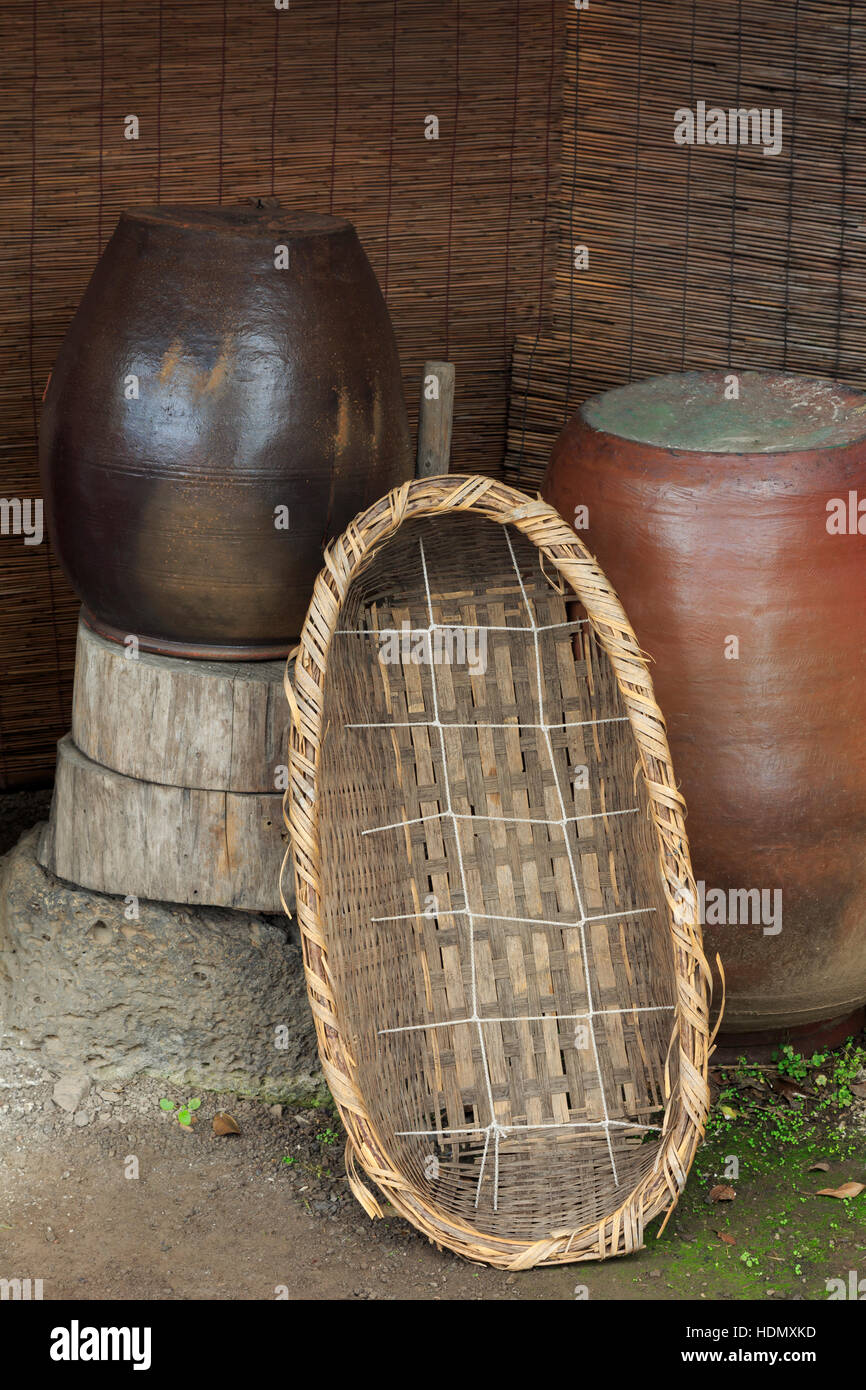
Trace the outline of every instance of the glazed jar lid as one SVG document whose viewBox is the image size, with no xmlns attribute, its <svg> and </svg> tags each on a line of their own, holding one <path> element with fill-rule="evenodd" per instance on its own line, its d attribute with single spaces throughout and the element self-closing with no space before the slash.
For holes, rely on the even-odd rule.
<svg viewBox="0 0 866 1390">
<path fill-rule="evenodd" d="M 785 373 L 732 370 L 674 373 L 615 388 L 586 401 L 579 412 L 593 430 L 653 446 L 702 454 L 779 453 L 848 446 L 866 437 L 866 395 L 835 381 Z M 731 379 L 736 378 L 736 396 L 732 396 Z"/>
</svg>

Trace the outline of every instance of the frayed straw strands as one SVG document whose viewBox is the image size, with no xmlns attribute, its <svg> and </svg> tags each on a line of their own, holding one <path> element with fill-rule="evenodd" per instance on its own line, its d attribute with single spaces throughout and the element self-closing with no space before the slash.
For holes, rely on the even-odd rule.
<svg viewBox="0 0 866 1390">
<path fill-rule="evenodd" d="M 615 593 L 579 539 L 553 510 L 489 478 L 454 475 L 404 484 L 366 511 L 326 550 L 287 693 L 293 714 L 286 802 L 307 982 L 324 1073 L 348 1131 L 346 1162 L 351 1188 L 371 1217 L 383 1211 L 364 1179 L 437 1245 L 509 1270 L 630 1253 L 641 1246 L 647 1221 L 676 1203 L 707 1117 L 710 979 L 702 947 L 680 795 L 645 659 Z"/>
</svg>

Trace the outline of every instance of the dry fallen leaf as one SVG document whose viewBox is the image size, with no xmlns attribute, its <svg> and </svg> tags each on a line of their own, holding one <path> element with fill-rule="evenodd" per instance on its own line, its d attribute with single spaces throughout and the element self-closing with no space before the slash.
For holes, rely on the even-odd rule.
<svg viewBox="0 0 866 1390">
<path fill-rule="evenodd" d="M 856 1082 L 858 1083 L 850 1083 L 850 1091 L 859 1098 L 866 1098 L 866 1082 L 862 1083 Z"/>
<path fill-rule="evenodd" d="M 862 1183 L 852 1181 L 848 1181 L 835 1189 L 822 1189 L 818 1191 L 817 1195 L 823 1195 L 839 1199 L 844 1199 L 856 1197 L 866 1190 L 866 1186 Z"/>
<path fill-rule="evenodd" d="M 721 1241 L 728 1246 L 736 1246 L 737 1243 L 735 1238 L 726 1232 L 718 1231 L 716 1233 Z"/>
<path fill-rule="evenodd" d="M 727 1201 L 735 1200 L 736 1192 L 734 1188 L 724 1185 L 714 1185 L 709 1192 L 709 1197 L 712 1202 Z"/>
<path fill-rule="evenodd" d="M 220 1111 L 215 1114 L 213 1121 L 213 1130 L 216 1135 L 223 1136 L 234 1134 L 240 1134 L 240 1129 L 236 1121 L 231 1115 L 226 1112 Z"/>
<path fill-rule="evenodd" d="M 791 1106 L 795 1105 L 804 1094 L 801 1088 L 794 1082 L 787 1078 L 776 1076 L 769 1079 L 771 1089 Z"/>
<path fill-rule="evenodd" d="M 824 1160 L 819 1160 L 811 1165 L 807 1171 L 811 1172 L 814 1171 L 829 1171 L 830 1167 L 830 1163 Z"/>
<path fill-rule="evenodd" d="M 766 1090 L 766 1084 L 763 1079 L 755 1077 L 748 1077 L 737 1083 L 739 1089 L 752 1091 L 762 1096 Z"/>
</svg>

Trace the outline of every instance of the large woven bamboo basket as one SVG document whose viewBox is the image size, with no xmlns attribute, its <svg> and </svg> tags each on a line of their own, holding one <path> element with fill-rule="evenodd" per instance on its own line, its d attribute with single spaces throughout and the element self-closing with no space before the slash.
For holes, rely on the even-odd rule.
<svg viewBox="0 0 866 1390">
<path fill-rule="evenodd" d="M 706 1119 L 709 991 L 680 796 L 646 662 L 616 595 L 589 553 L 554 510 L 490 478 L 453 476 L 404 484 L 359 516 L 325 554 L 287 692 L 293 712 L 287 806 L 308 989 L 325 1075 L 348 1133 L 346 1161 L 351 1188 L 370 1216 L 382 1213 L 359 1168 L 391 1204 L 438 1245 L 506 1269 L 605 1257 L 639 1249 L 647 1222 L 677 1202 Z"/>
</svg>

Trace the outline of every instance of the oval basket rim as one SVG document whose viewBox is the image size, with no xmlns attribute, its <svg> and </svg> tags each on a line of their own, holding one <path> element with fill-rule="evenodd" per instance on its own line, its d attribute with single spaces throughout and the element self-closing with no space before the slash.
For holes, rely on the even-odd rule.
<svg viewBox="0 0 866 1390">
<path fill-rule="evenodd" d="M 282 870 L 292 857 L 306 982 L 323 1072 L 347 1132 L 346 1168 L 351 1190 L 370 1216 L 383 1216 L 382 1206 L 359 1176 L 359 1167 L 394 1208 L 440 1247 L 506 1270 L 610 1257 L 642 1248 L 645 1224 L 664 1211 L 668 1220 L 684 1184 L 709 1111 L 708 1060 L 713 1047 L 708 1018 L 713 983 L 702 945 L 697 894 L 685 828 L 685 802 L 675 780 L 664 719 L 655 699 L 648 664 L 615 591 L 583 542 L 552 507 L 491 477 L 450 474 L 437 478 L 411 480 L 392 490 L 364 511 L 327 547 L 297 648 L 286 664 L 285 688 L 292 715 L 289 749 L 289 778 L 282 805 L 290 839 Z M 637 745 L 655 833 L 672 946 L 676 993 L 675 1022 L 665 1066 L 665 1108 L 656 1163 L 617 1206 L 596 1222 L 531 1240 L 494 1235 L 441 1211 L 398 1172 L 368 1112 L 343 1034 L 329 975 L 327 939 L 319 911 L 321 882 L 316 785 L 323 736 L 322 715 L 330 643 L 350 585 L 406 521 L 453 512 L 473 512 L 491 521 L 517 527 L 573 590 L 611 663 Z M 675 1046 L 678 1064 L 672 1085 L 670 1059 Z"/>
</svg>

